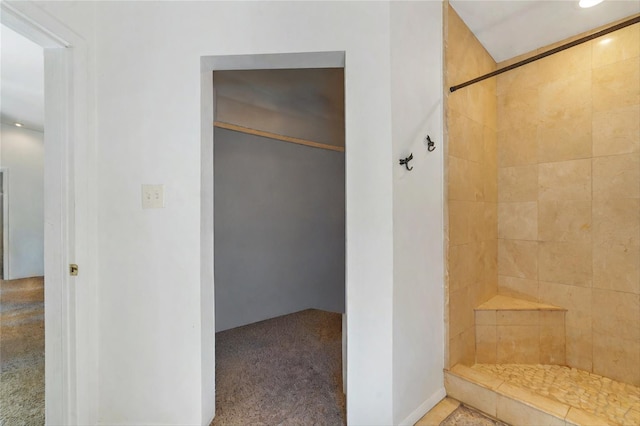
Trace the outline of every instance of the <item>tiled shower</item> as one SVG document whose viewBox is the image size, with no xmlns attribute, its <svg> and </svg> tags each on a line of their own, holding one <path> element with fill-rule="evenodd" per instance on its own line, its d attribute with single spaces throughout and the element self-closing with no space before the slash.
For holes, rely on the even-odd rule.
<svg viewBox="0 0 640 426">
<path fill-rule="evenodd" d="M 549 46 L 497 65 L 451 7 L 447 6 L 445 25 L 445 91 L 447 99 L 448 319 L 447 369 L 459 364 L 470 366 L 477 364 L 555 364 L 569 367 L 631 385 L 640 386 L 640 24 L 633 25 L 449 94 L 448 88 L 553 47 Z"/>
</svg>

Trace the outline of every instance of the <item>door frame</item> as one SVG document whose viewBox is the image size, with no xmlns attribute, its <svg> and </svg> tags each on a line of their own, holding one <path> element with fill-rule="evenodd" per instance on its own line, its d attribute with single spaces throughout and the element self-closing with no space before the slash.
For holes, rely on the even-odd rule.
<svg viewBox="0 0 640 426">
<path fill-rule="evenodd" d="M 44 53 L 45 97 L 44 204 L 45 324 L 45 424 L 62 424 L 95 423 L 96 414 L 95 401 L 97 386 L 91 384 L 97 372 L 88 373 L 91 367 L 97 367 L 95 360 L 95 340 L 85 338 L 96 324 L 95 315 L 89 317 L 84 311 L 95 310 L 95 303 L 86 297 L 87 290 L 75 291 L 83 285 L 92 282 L 91 288 L 95 289 L 95 272 L 92 280 L 93 265 L 85 259 L 95 237 L 90 231 L 88 216 L 94 208 L 87 196 L 93 180 L 90 171 L 95 169 L 91 156 L 87 88 L 87 51 L 85 41 L 41 7 L 29 1 L 1 1 L 0 6 L 0 23 L 42 46 Z M 69 263 L 86 263 L 86 273 L 72 278 L 68 274 Z M 81 363 L 82 371 L 77 368 Z"/>
<path fill-rule="evenodd" d="M 201 217 L 200 232 L 201 322 L 202 424 L 209 424 L 215 416 L 215 305 L 214 260 L 214 139 L 215 97 L 213 85 L 213 71 L 272 69 L 337 68 L 345 68 L 345 51 L 340 51 L 319 52 L 206 56 L 200 57 L 201 103 Z M 346 362 L 347 341 L 346 330 L 346 321 L 349 305 L 345 303 L 345 313 L 343 317 L 343 363 L 344 384 L 343 389 L 346 393 L 346 376 L 348 372 Z M 345 300 L 348 286 L 346 267 L 345 263 Z M 345 222 L 345 249 L 347 244 L 346 239 L 348 222 Z M 346 214 L 347 190 L 345 186 L 345 216 Z M 345 156 L 347 147 L 345 142 Z"/>
</svg>

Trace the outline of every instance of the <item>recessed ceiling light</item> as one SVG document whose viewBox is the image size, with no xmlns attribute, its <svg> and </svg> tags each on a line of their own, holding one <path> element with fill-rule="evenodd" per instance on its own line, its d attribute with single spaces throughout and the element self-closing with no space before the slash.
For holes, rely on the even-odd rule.
<svg viewBox="0 0 640 426">
<path fill-rule="evenodd" d="M 20 123 L 17 122 L 13 124 L 17 127 L 21 127 L 24 126 Z"/>
<path fill-rule="evenodd" d="M 602 2 L 604 0 L 580 0 L 579 2 L 579 6 L 582 8 L 589 8 L 594 6 Z"/>
</svg>

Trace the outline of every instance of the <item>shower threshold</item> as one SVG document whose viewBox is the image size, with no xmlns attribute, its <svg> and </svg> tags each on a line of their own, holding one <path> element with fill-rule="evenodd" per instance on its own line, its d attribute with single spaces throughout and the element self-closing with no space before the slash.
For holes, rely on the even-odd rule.
<svg viewBox="0 0 640 426">
<path fill-rule="evenodd" d="M 445 385 L 449 396 L 507 423 L 521 425 L 640 425 L 640 388 L 581 370 L 557 365 L 491 364 L 477 364 L 471 367 L 457 365 L 445 372 Z"/>
</svg>

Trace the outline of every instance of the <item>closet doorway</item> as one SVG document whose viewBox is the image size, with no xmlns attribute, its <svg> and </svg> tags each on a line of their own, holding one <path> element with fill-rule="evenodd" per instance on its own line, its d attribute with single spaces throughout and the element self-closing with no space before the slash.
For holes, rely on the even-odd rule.
<svg viewBox="0 0 640 426">
<path fill-rule="evenodd" d="M 212 72 L 215 103 L 213 140 L 215 321 L 216 341 L 216 424 L 244 421 L 270 423 L 286 421 L 339 424 L 346 422 L 343 365 L 346 337 L 342 335 L 345 309 L 345 157 L 344 67 L 326 68 L 228 70 Z"/>
</svg>

